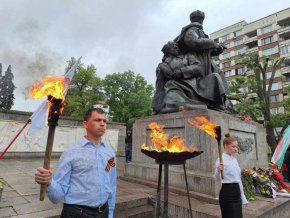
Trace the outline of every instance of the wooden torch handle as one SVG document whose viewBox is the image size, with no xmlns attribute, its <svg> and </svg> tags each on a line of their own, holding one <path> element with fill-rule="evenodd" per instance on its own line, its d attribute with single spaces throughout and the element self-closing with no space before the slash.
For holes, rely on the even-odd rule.
<svg viewBox="0 0 290 218">
<path fill-rule="evenodd" d="M 55 130 L 56 126 L 54 125 L 50 125 L 49 128 L 47 140 L 47 142 L 45 154 L 43 168 L 48 169 L 50 168 L 50 164 L 51 156 L 53 145 Z M 41 185 L 40 194 L 40 201 L 43 201 L 45 196 L 46 186 L 47 185 Z"/>
<path fill-rule="evenodd" d="M 219 161 L 221 165 L 223 163 L 222 154 L 221 141 L 218 141 L 218 146 L 219 160 Z M 224 179 L 223 174 L 223 170 L 221 170 L 220 174 L 221 172 L 221 178 Z"/>
</svg>

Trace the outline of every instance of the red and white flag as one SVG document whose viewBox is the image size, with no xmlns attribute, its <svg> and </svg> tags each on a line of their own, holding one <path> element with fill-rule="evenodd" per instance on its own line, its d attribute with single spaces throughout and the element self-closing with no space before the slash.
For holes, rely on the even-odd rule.
<svg viewBox="0 0 290 218">
<path fill-rule="evenodd" d="M 47 126 L 47 122 L 48 108 L 48 101 L 44 101 L 31 116 L 30 118 L 31 122 L 31 124 L 28 130 L 27 134 L 31 135 L 37 131 L 38 130 L 43 128 Z M 65 79 L 64 86 L 65 89 L 64 96 L 65 97 L 69 88 L 69 86 L 71 82 L 77 68 L 80 62 L 81 58 L 81 56 L 76 62 L 64 76 Z"/>
</svg>

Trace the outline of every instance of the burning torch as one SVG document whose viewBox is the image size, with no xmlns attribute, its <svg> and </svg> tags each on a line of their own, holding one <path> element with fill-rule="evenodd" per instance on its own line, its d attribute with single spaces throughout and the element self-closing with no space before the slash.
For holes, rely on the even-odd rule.
<svg viewBox="0 0 290 218">
<path fill-rule="evenodd" d="M 49 128 L 47 140 L 45 155 L 44 160 L 43 168 L 48 169 L 50 168 L 50 163 L 52 150 L 56 126 L 58 125 L 59 116 L 61 113 L 63 109 L 64 104 L 64 100 L 56 98 L 51 95 L 48 96 L 49 107 L 48 118 L 47 120 Z M 40 196 L 40 201 L 43 201 L 45 195 L 46 185 L 41 185 Z"/>
<path fill-rule="evenodd" d="M 218 143 L 218 147 L 219 159 L 220 164 L 224 163 L 223 162 L 222 155 L 221 140 L 221 128 L 220 126 L 216 126 L 215 129 L 216 136 L 215 137 Z M 220 171 L 222 180 L 224 178 L 223 175 L 223 170 Z"/>
<path fill-rule="evenodd" d="M 50 168 L 50 162 L 53 144 L 56 126 L 58 125 L 58 121 L 59 117 L 62 112 L 64 105 L 64 94 L 66 90 L 65 84 L 66 80 L 64 77 L 44 77 L 42 80 L 43 86 L 41 87 L 37 80 L 29 90 L 30 96 L 37 99 L 45 97 L 47 98 L 48 108 L 47 107 L 46 118 L 47 124 L 49 127 L 45 154 L 43 168 L 48 169 Z M 46 185 L 41 185 L 40 196 L 40 201 L 44 200 Z"/>
<path fill-rule="evenodd" d="M 188 123 L 193 125 L 198 128 L 204 131 L 208 134 L 216 139 L 218 143 L 218 147 L 219 159 L 220 164 L 224 163 L 223 162 L 222 158 L 221 139 L 221 127 L 216 124 L 209 121 L 204 117 L 202 116 L 198 116 L 194 118 L 197 120 L 192 119 L 188 119 Z M 221 177 L 223 180 L 223 171 L 221 171 Z"/>
</svg>

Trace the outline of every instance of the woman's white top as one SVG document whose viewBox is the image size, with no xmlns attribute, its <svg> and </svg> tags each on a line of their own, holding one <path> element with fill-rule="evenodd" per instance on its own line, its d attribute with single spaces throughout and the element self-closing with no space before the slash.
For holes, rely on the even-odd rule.
<svg viewBox="0 0 290 218">
<path fill-rule="evenodd" d="M 236 158 L 232 156 L 225 153 L 224 152 L 222 156 L 224 168 L 223 173 L 223 179 L 221 179 L 221 177 L 220 173 L 218 169 L 219 163 L 219 157 L 216 161 L 216 166 L 215 175 L 216 179 L 222 183 L 238 183 L 240 188 L 242 203 L 243 204 L 247 204 L 248 202 L 244 194 L 243 187 L 241 179 L 241 168 L 240 168 Z"/>
</svg>

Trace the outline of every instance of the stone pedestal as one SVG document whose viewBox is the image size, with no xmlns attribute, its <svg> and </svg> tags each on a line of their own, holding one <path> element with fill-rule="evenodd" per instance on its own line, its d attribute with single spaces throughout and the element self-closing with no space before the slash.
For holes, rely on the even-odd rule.
<svg viewBox="0 0 290 218">
<path fill-rule="evenodd" d="M 160 124 L 165 125 L 164 132 L 171 136 L 178 135 L 183 137 L 187 146 L 195 146 L 204 152 L 199 156 L 189 160 L 186 162 L 189 190 L 197 194 L 217 197 L 220 186 L 216 181 L 214 176 L 215 168 L 215 162 L 218 157 L 218 145 L 216 140 L 203 131 L 188 123 L 188 119 L 198 116 L 204 116 L 210 121 L 221 126 L 223 140 L 224 134 L 228 133 L 237 138 L 241 146 L 239 152 L 235 155 L 240 164 L 241 168 L 247 168 L 255 166 L 265 166 L 267 163 L 267 147 L 265 130 L 262 125 L 252 122 L 246 122 L 227 114 L 206 109 L 196 109 L 196 110 L 165 114 L 156 115 L 142 118 L 136 121 L 133 127 L 133 137 L 132 162 L 126 165 L 125 172 L 125 176 L 150 181 L 157 181 L 158 177 L 158 166 L 153 159 L 144 155 L 141 151 L 141 145 L 146 142 L 150 141 L 150 136 L 146 134 L 146 130 L 149 130 L 148 125 L 153 122 Z M 179 188 L 185 188 L 185 182 L 182 166 L 169 166 L 169 186 Z"/>
</svg>

